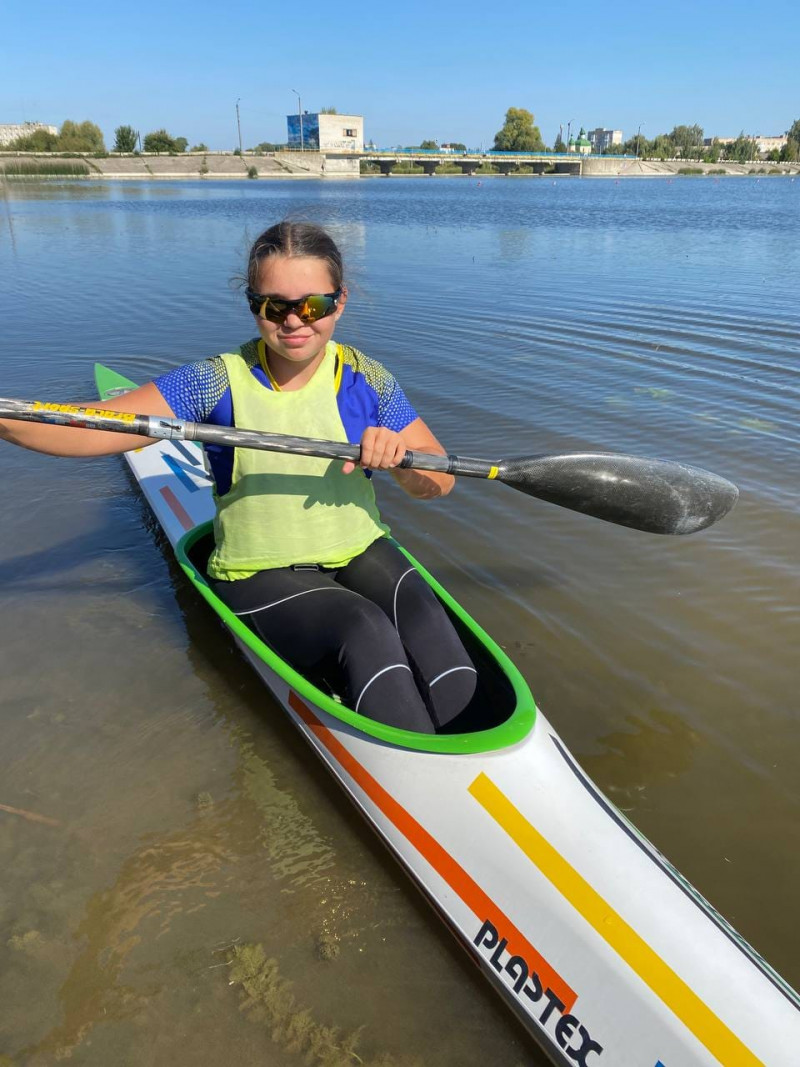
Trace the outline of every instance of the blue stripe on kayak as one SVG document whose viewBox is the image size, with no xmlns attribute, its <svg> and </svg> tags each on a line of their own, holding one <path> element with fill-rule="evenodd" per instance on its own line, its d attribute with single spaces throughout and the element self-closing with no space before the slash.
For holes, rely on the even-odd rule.
<svg viewBox="0 0 800 1067">
<path fill-rule="evenodd" d="M 173 441 L 172 443 L 174 448 L 182 454 L 186 460 L 196 466 L 202 467 L 201 461 L 197 458 L 196 453 L 192 453 L 186 446 L 179 441 Z"/>
<path fill-rule="evenodd" d="M 184 487 L 191 492 L 195 492 L 204 487 L 197 485 L 185 470 L 182 465 L 171 456 L 165 453 L 161 453 L 165 463 L 176 477 L 180 480 Z M 200 473 L 194 471 L 191 473 Z"/>
</svg>

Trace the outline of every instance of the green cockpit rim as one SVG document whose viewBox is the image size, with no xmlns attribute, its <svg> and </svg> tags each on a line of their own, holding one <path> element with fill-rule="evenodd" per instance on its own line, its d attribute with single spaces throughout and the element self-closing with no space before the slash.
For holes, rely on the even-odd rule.
<svg viewBox="0 0 800 1067">
<path fill-rule="evenodd" d="M 233 634 L 307 702 L 362 733 L 394 746 L 421 751 L 464 754 L 488 752 L 509 747 L 523 740 L 533 728 L 537 711 L 534 700 L 527 683 L 513 663 L 503 651 L 415 558 L 402 547 L 398 546 L 449 610 L 459 619 L 496 663 L 514 690 L 515 708 L 507 720 L 489 729 L 460 734 L 431 735 L 398 729 L 359 715 L 315 686 L 278 656 L 215 595 L 204 576 L 193 564 L 189 554 L 193 546 L 212 531 L 213 523 L 207 522 L 188 531 L 176 545 L 175 551 L 179 564 L 197 590 Z"/>
</svg>

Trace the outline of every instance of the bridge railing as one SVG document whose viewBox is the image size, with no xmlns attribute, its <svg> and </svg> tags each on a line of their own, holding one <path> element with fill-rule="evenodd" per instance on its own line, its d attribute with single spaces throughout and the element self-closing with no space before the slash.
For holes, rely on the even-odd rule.
<svg viewBox="0 0 800 1067">
<path fill-rule="evenodd" d="M 469 149 L 465 151 L 441 149 L 381 148 L 365 148 L 359 155 L 380 156 L 436 157 L 456 160 L 466 158 L 475 157 L 491 159 L 535 158 L 552 158 L 560 160 L 576 160 L 590 158 L 611 158 L 625 160 L 634 160 L 641 157 L 625 155 L 595 153 L 583 154 L 566 152 L 560 153 L 547 150 L 537 151 L 512 151 Z"/>
</svg>

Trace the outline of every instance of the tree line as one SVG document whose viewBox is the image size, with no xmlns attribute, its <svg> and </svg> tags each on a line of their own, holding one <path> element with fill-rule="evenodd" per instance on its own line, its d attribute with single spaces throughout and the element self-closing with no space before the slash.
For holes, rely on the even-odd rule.
<svg viewBox="0 0 800 1067">
<path fill-rule="evenodd" d="M 5 151 L 81 153 L 100 155 L 106 154 L 106 148 L 102 132 L 97 125 L 89 121 L 77 123 L 66 119 L 56 134 L 44 129 L 38 129 L 11 142 L 5 146 Z M 127 124 L 115 128 L 115 140 L 112 152 L 133 153 L 139 150 L 149 153 L 181 154 L 187 150 L 189 143 L 185 137 L 174 137 L 164 129 L 148 132 L 142 139 L 139 132 Z M 209 151 L 207 145 L 202 143 L 192 146 L 191 151 Z"/>
<path fill-rule="evenodd" d="M 624 144 L 611 146 L 606 149 L 606 154 L 625 154 L 636 155 L 642 158 L 659 159 L 679 158 L 710 163 L 725 161 L 745 163 L 761 159 L 757 139 L 743 131 L 734 139 L 725 143 L 716 138 L 706 145 L 703 128 L 696 124 L 675 126 L 670 133 L 659 134 L 651 140 L 639 135 L 629 138 Z M 800 118 L 787 130 L 787 141 L 781 149 L 776 148 L 767 153 L 766 159 L 775 162 L 797 162 L 800 158 Z"/>
<path fill-rule="evenodd" d="M 696 125 L 676 125 L 670 133 L 659 134 L 651 140 L 638 133 L 621 144 L 607 147 L 603 154 L 635 155 L 641 158 L 662 159 L 678 158 L 714 163 L 724 160 L 740 162 L 749 162 L 761 158 L 756 139 L 742 132 L 735 140 L 724 144 L 716 138 L 706 146 L 703 127 Z M 548 151 L 532 113 L 526 109 L 511 107 L 506 113 L 503 127 L 495 134 L 493 147 L 494 151 L 533 152 Z M 800 160 L 800 118 L 787 130 L 787 141 L 783 148 L 771 150 L 766 159 L 773 161 L 796 162 Z M 555 152 L 566 152 L 568 148 L 559 132 L 551 149 Z M 436 141 L 426 140 L 414 148 L 435 149 L 440 148 Z M 463 145 L 450 143 L 447 147 L 466 150 Z"/>
<path fill-rule="evenodd" d="M 637 133 L 622 144 L 607 147 L 604 154 L 621 154 L 653 159 L 677 158 L 713 163 L 723 160 L 746 163 L 760 158 L 756 139 L 743 132 L 730 143 L 724 144 L 716 139 L 706 146 L 703 128 L 695 124 L 675 126 L 672 131 L 649 139 Z M 77 122 L 66 119 L 56 134 L 40 128 L 6 145 L 6 151 L 49 152 L 107 154 L 101 129 L 91 121 Z M 494 135 L 494 151 L 536 152 L 547 150 L 533 113 L 523 108 L 512 107 L 507 110 L 502 128 Z M 131 125 L 121 125 L 115 129 L 114 152 L 131 153 L 141 150 L 147 153 L 181 154 L 187 150 L 190 142 L 184 137 L 174 137 L 164 128 L 146 133 L 143 138 Z M 787 131 L 786 145 L 769 152 L 766 159 L 777 162 L 800 162 L 800 118 Z M 249 152 L 277 151 L 284 146 L 263 141 Z M 437 150 L 441 147 L 435 140 L 426 139 L 412 149 Z M 558 152 L 567 150 L 560 132 L 551 150 Z M 462 142 L 448 142 L 446 147 L 454 151 L 468 151 Z M 208 152 L 208 146 L 200 142 L 188 150 L 193 152 Z M 322 110 L 332 114 L 333 108 Z"/>
</svg>

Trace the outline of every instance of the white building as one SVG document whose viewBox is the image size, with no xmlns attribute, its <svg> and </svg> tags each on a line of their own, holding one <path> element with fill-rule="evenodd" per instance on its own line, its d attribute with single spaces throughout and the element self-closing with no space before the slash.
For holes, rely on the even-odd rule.
<svg viewBox="0 0 800 1067">
<path fill-rule="evenodd" d="M 757 136 L 754 138 L 761 156 L 767 156 L 771 151 L 776 150 L 780 151 L 786 144 L 788 139 L 785 134 L 780 136 Z"/>
<path fill-rule="evenodd" d="M 288 147 L 293 148 L 301 148 L 319 151 L 343 150 L 364 151 L 364 116 L 305 112 L 287 115 Z"/>
<path fill-rule="evenodd" d="M 7 145 L 21 137 L 28 136 L 39 130 L 43 130 L 57 136 L 58 130 L 57 126 L 47 125 L 37 122 L 26 122 L 19 124 L 0 124 L 0 147 Z"/>
<path fill-rule="evenodd" d="M 623 140 L 622 131 L 618 130 L 601 128 L 597 128 L 588 132 L 588 137 L 593 153 L 601 153 L 613 145 L 621 145 Z"/>
<path fill-rule="evenodd" d="M 761 157 L 765 157 L 772 151 L 776 149 L 779 151 L 786 145 L 788 139 L 786 134 L 778 136 L 762 136 L 756 135 L 751 138 L 755 143 Z M 715 141 L 722 146 L 727 146 L 733 143 L 738 138 L 730 137 L 717 137 L 715 138 L 705 138 L 703 144 L 707 147 L 711 147 Z"/>
</svg>

